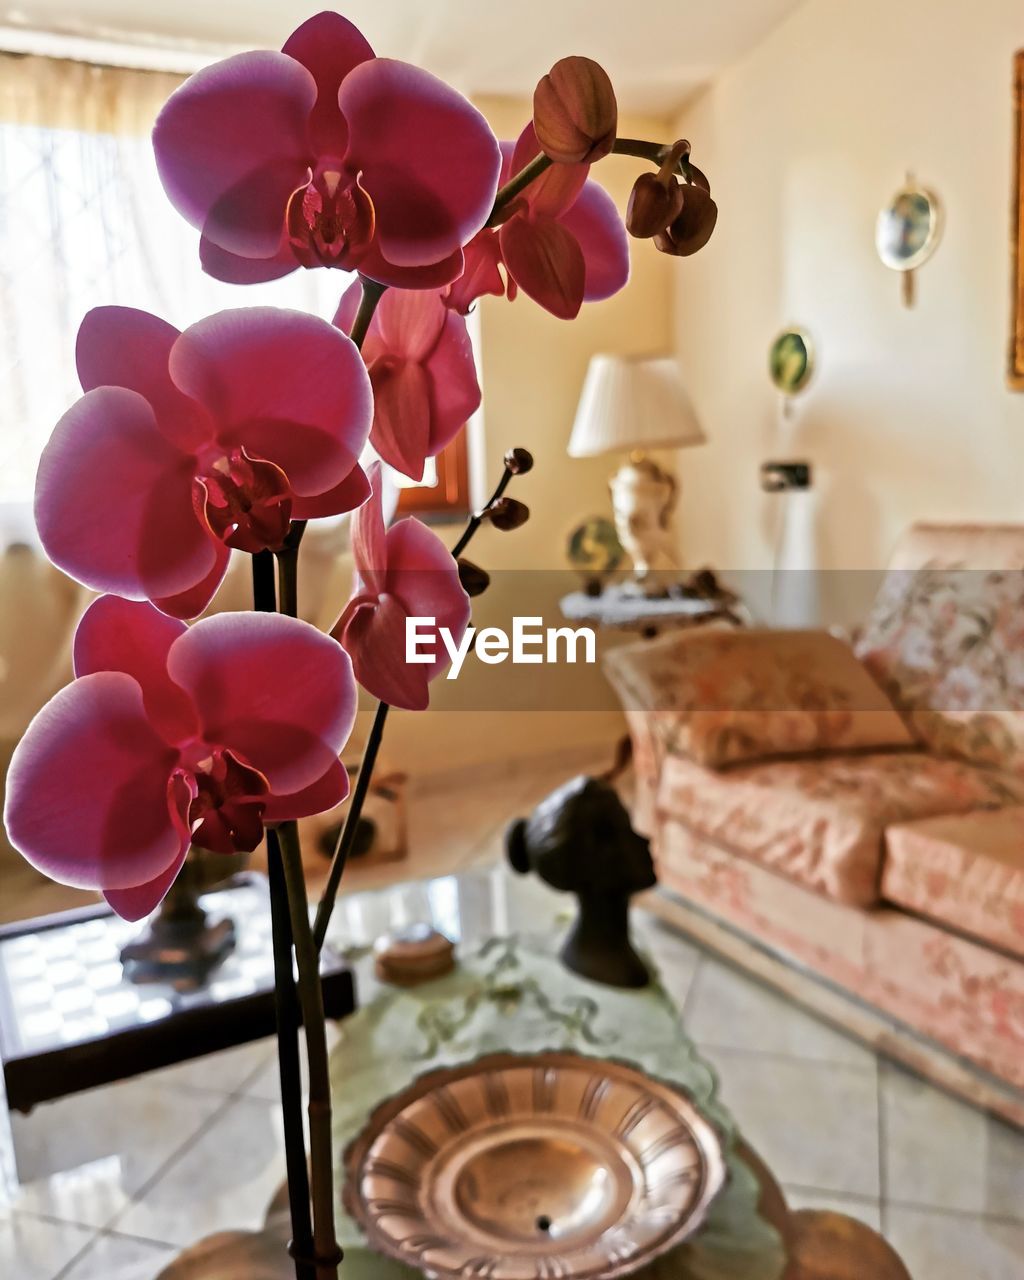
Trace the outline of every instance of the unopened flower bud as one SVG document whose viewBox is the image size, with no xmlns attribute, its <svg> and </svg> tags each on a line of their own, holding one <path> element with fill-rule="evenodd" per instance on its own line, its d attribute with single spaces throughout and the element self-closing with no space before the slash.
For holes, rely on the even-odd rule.
<svg viewBox="0 0 1024 1280">
<path fill-rule="evenodd" d="M 639 239 L 649 238 L 665 230 L 682 211 L 684 194 L 677 180 L 670 175 L 666 184 L 658 174 L 642 173 L 635 181 L 627 206 L 625 224 L 630 234 Z"/>
<path fill-rule="evenodd" d="M 530 516 L 529 508 L 523 503 L 507 496 L 503 496 L 487 509 L 485 514 L 494 527 L 502 531 L 509 531 L 517 529 L 526 523 Z"/>
<path fill-rule="evenodd" d="M 589 58 L 575 56 L 562 59 L 539 81 L 534 94 L 534 127 L 541 150 L 554 161 L 563 163 L 594 162 L 611 152 L 615 140 L 617 125 L 617 105 L 614 90 L 608 75 L 600 65 Z"/>
<path fill-rule="evenodd" d="M 485 592 L 490 584 L 490 577 L 487 572 L 472 562 L 459 557 L 457 564 L 459 578 L 463 588 L 470 597 L 475 598 Z"/>
<path fill-rule="evenodd" d="M 532 470 L 534 463 L 533 455 L 527 449 L 516 447 L 507 451 L 504 457 L 504 464 L 507 471 L 514 475 L 522 475 Z"/>
<path fill-rule="evenodd" d="M 703 187 L 696 185 L 688 185 L 682 188 L 684 196 L 682 211 L 670 225 L 654 237 L 656 247 L 662 252 L 677 256 L 690 256 L 705 246 L 711 237 L 717 220 L 718 210 L 714 201 Z"/>
</svg>

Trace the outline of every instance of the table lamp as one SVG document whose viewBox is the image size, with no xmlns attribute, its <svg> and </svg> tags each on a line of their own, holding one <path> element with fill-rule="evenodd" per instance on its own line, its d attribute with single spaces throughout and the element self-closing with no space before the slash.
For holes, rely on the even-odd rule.
<svg viewBox="0 0 1024 1280">
<path fill-rule="evenodd" d="M 635 358 L 602 354 L 591 358 L 581 395 L 568 448 L 571 457 L 594 456 L 615 451 L 628 451 L 629 455 L 609 481 L 615 524 L 620 542 L 633 560 L 636 583 L 643 589 L 651 589 L 653 571 L 680 568 L 673 530 L 673 515 L 677 497 L 676 477 L 644 454 L 650 448 L 674 448 L 704 443 L 706 439 L 673 358 Z"/>
</svg>

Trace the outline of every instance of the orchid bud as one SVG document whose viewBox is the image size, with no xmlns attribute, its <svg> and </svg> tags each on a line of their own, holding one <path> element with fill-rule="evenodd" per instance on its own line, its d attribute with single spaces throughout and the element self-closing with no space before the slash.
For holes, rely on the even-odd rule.
<svg viewBox="0 0 1024 1280">
<path fill-rule="evenodd" d="M 562 59 L 539 81 L 534 94 L 534 129 L 542 150 L 552 160 L 563 163 L 593 163 L 609 153 L 615 141 L 617 125 L 617 105 L 614 90 L 608 75 L 600 65 L 589 58 L 575 56 Z"/>
<path fill-rule="evenodd" d="M 687 170 L 688 178 L 690 183 L 701 188 L 710 195 L 711 191 L 710 183 L 703 171 L 693 164 L 687 163 Z"/>
<path fill-rule="evenodd" d="M 530 516 L 529 508 L 523 503 L 507 496 L 503 496 L 487 509 L 485 514 L 495 528 L 504 531 L 513 531 L 526 523 Z"/>
<path fill-rule="evenodd" d="M 667 184 L 655 173 L 642 173 L 635 182 L 628 201 L 625 220 L 627 231 L 636 238 L 650 238 L 663 231 L 679 216 L 683 207 L 684 193 L 677 180 L 671 175 Z"/>
<path fill-rule="evenodd" d="M 656 248 L 662 252 L 681 257 L 693 255 L 707 244 L 714 230 L 718 214 L 717 204 L 702 186 L 688 185 L 682 188 L 684 197 L 682 211 L 669 226 L 654 237 Z"/>
<path fill-rule="evenodd" d="M 525 449 L 518 446 L 507 451 L 504 457 L 504 465 L 506 470 L 514 475 L 523 475 L 532 470 L 534 463 L 533 455 Z"/>
<path fill-rule="evenodd" d="M 490 584 L 490 576 L 486 571 L 469 561 L 460 557 L 457 561 L 458 574 L 462 586 L 469 597 L 474 598 L 486 591 Z"/>
</svg>

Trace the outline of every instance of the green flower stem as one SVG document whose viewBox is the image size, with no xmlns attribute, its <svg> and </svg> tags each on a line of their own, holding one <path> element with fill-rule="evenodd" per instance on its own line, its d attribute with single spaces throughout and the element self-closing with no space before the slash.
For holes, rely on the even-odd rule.
<svg viewBox="0 0 1024 1280">
<path fill-rule="evenodd" d="M 497 191 L 491 214 L 485 226 L 492 227 L 498 224 L 507 205 L 548 168 L 554 162 L 542 152 L 532 160 Z"/>
<path fill-rule="evenodd" d="M 317 950 L 312 935 L 297 825 L 293 820 L 278 825 L 277 833 L 282 855 L 298 974 L 298 992 L 306 1038 L 309 1079 L 308 1109 L 312 1182 L 314 1252 L 317 1280 L 336 1280 L 343 1252 L 337 1242 L 334 1211 L 334 1198 L 330 1082 L 324 1008 Z"/>
<path fill-rule="evenodd" d="M 322 948 L 342 878 L 354 841 L 379 750 L 390 705 L 382 701 L 378 704 L 360 765 L 345 822 L 339 834 L 324 890 L 318 906 L 313 928 L 313 940 L 318 951 Z M 486 512 L 500 499 L 515 473 L 506 465 L 495 489 L 485 506 L 470 518 L 464 531 L 450 552 L 455 559 L 464 551 L 485 519 Z"/>
<path fill-rule="evenodd" d="M 309 1257 L 314 1250 L 308 1172 L 302 1116 L 302 1092 L 298 1040 L 300 1009 L 292 964 L 293 944 L 281 854 L 276 831 L 270 829 L 267 833 L 268 869 L 275 981 L 274 990 L 278 1061 L 282 1102 L 288 1191 L 296 1280 L 316 1280 L 315 1266 L 300 1259 Z M 263 550 L 252 557 L 254 609 L 261 612 L 276 612 L 276 600 L 273 553 Z"/>
</svg>

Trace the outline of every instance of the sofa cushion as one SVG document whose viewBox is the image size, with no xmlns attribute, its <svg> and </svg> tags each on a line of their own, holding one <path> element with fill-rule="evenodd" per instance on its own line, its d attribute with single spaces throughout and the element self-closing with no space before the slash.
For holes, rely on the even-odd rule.
<svg viewBox="0 0 1024 1280">
<path fill-rule="evenodd" d="M 663 766 L 657 801 L 659 810 L 685 824 L 689 829 L 837 901 L 863 906 L 878 902 L 885 829 L 890 825 L 928 817 L 1024 803 L 1024 780 L 957 761 L 915 753 L 898 752 L 770 762 L 740 766 L 718 774 L 682 757 L 668 755 Z"/>
<path fill-rule="evenodd" d="M 893 826 L 887 832 L 887 852 L 882 880 L 882 895 L 886 900 L 1024 957 L 1024 806 L 997 810 L 931 819 Z"/>
<path fill-rule="evenodd" d="M 609 653 L 606 668 L 626 707 L 649 712 L 668 749 L 711 768 L 827 750 L 844 751 L 913 746 L 915 740 L 885 694 L 843 641 L 822 630 L 703 630 L 684 631 Z"/>
<path fill-rule="evenodd" d="M 857 654 L 902 709 L 918 737 L 932 751 L 1024 774 L 1024 572 L 1020 569 L 939 566 L 889 571 L 857 645 Z"/>
</svg>

